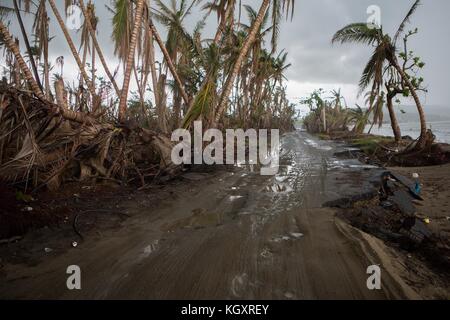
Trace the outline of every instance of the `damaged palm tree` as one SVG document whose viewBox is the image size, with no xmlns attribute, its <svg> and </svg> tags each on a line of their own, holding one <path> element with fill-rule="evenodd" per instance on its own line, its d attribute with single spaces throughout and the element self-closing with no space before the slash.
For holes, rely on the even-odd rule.
<svg viewBox="0 0 450 320">
<path fill-rule="evenodd" d="M 167 156 L 167 149 L 170 144 L 166 139 L 161 139 L 155 134 L 143 134 L 139 128 L 132 130 L 126 127 L 116 127 L 112 122 L 94 117 L 88 114 L 72 111 L 67 100 L 67 92 L 61 78 L 55 81 L 56 104 L 48 101 L 39 87 L 5 25 L 0 21 L 0 31 L 5 45 L 14 55 L 32 92 L 9 87 L 5 83 L 0 86 L 0 179 L 9 183 L 22 185 L 27 189 L 31 186 L 35 188 L 45 186 L 53 190 L 58 188 L 63 181 L 72 180 L 100 179 L 127 182 L 133 172 L 138 171 L 134 155 L 143 151 L 132 147 L 136 144 L 148 149 L 146 158 L 161 166 L 161 170 L 168 169 L 171 173 L 175 170 Z"/>
<path fill-rule="evenodd" d="M 135 179 L 140 172 L 147 172 L 147 177 L 153 177 L 159 172 L 174 174 L 179 169 L 172 164 L 170 157 L 171 143 L 169 139 L 148 130 L 138 128 L 116 127 L 111 122 L 101 122 L 86 115 L 83 122 L 81 117 L 65 117 L 66 114 L 80 114 L 69 110 L 65 110 L 68 106 L 65 100 L 65 94 L 62 90 L 61 82 L 57 81 L 55 85 L 57 94 L 57 99 L 61 107 L 31 96 L 29 93 L 10 88 L 0 87 L 1 106 L 0 137 L 0 179 L 9 183 L 23 185 L 25 189 L 45 186 L 54 191 L 65 181 L 84 181 L 94 179 L 101 181 L 113 181 L 124 183 Z"/>
</svg>

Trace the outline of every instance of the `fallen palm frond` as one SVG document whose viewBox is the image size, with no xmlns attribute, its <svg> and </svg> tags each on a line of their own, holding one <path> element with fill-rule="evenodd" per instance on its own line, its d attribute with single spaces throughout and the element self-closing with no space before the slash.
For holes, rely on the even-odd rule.
<svg viewBox="0 0 450 320">
<path fill-rule="evenodd" d="M 96 119 L 88 115 L 70 110 L 33 97 L 27 92 L 0 86 L 0 179 L 8 183 L 21 185 L 26 189 L 46 186 L 54 191 L 66 180 L 77 180 L 81 181 L 94 178 L 125 182 L 130 180 L 129 176 L 141 171 L 145 171 L 146 167 L 157 168 L 165 172 L 173 173 L 177 168 L 171 164 L 170 157 L 171 144 L 170 140 L 153 132 L 139 128 L 117 127 L 110 121 L 100 118 Z"/>
</svg>

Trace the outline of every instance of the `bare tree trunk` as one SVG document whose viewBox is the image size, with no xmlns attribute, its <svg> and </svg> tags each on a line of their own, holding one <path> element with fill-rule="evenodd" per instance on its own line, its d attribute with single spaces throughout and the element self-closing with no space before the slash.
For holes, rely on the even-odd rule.
<svg viewBox="0 0 450 320">
<path fill-rule="evenodd" d="M 84 5 L 84 1 L 83 0 L 79 0 L 80 7 L 86 20 L 87 26 L 91 35 L 92 40 L 103 67 L 106 73 L 116 92 L 117 96 L 120 96 L 120 90 L 114 78 L 109 69 L 101 48 L 97 40 L 97 38 L 94 30 L 87 13 L 86 8 Z"/>
<path fill-rule="evenodd" d="M 228 104 L 228 98 L 232 89 L 234 81 L 236 77 L 240 70 L 241 66 L 249 51 L 251 46 L 255 40 L 258 30 L 259 30 L 264 19 L 264 17 L 270 4 L 270 0 L 263 0 L 257 17 L 253 25 L 249 34 L 246 39 L 239 55 L 237 59 L 234 64 L 231 74 L 229 75 L 224 87 L 217 109 L 216 113 L 214 127 L 219 122 Z"/>
<path fill-rule="evenodd" d="M 30 60 L 34 75 L 36 81 L 41 91 L 43 91 L 43 87 L 40 80 L 35 60 L 34 59 L 30 44 L 29 42 L 27 33 L 25 29 L 18 5 L 17 0 L 13 0 L 15 10 L 16 14 L 21 30 L 22 35 L 26 46 L 28 55 Z"/>
<path fill-rule="evenodd" d="M 64 87 L 64 82 L 60 77 L 59 79 L 55 81 L 54 85 L 55 87 L 56 101 L 58 105 L 66 111 L 70 109 L 69 108 L 67 100 L 67 93 Z"/>
<path fill-rule="evenodd" d="M 322 112 L 322 117 L 323 125 L 324 133 L 327 133 L 327 127 L 326 112 L 326 107 L 323 107 Z"/>
<path fill-rule="evenodd" d="M 156 108 L 158 119 L 158 125 L 163 133 L 167 133 L 166 108 L 167 100 L 167 96 L 165 91 L 166 85 L 166 75 L 161 73 L 159 77 L 158 86 L 158 91 L 159 95 L 158 97 L 159 105 L 156 106 Z"/>
<path fill-rule="evenodd" d="M 36 81 L 27 65 L 22 56 L 19 49 L 14 41 L 11 36 L 8 30 L 0 19 L 0 33 L 3 37 L 4 42 L 6 46 L 13 54 L 20 68 L 24 75 L 25 79 L 29 84 L 34 94 L 40 99 L 44 101 L 46 100 L 44 95 L 41 89 Z"/>
<path fill-rule="evenodd" d="M 91 80 L 95 91 L 96 85 L 96 54 L 95 47 L 93 47 L 91 53 L 91 61 L 92 73 Z"/>
<path fill-rule="evenodd" d="M 158 88 L 158 84 L 156 68 L 155 63 L 155 55 L 153 37 L 153 33 L 151 29 L 152 28 L 148 28 L 149 38 L 150 44 L 149 57 L 149 61 L 151 73 L 152 81 L 152 85 L 154 93 L 155 101 L 155 105 L 158 106 L 160 102 L 159 101 Z"/>
<path fill-rule="evenodd" d="M 45 86 L 45 90 L 46 96 L 48 100 L 52 100 L 51 94 L 51 90 L 50 75 L 49 76 L 50 71 L 48 57 L 49 59 L 49 52 L 48 41 L 45 41 L 44 46 L 43 44 L 44 58 L 44 72 Z"/>
<path fill-rule="evenodd" d="M 94 99 L 96 95 L 95 89 L 92 83 L 87 74 L 71 37 L 67 29 L 66 25 L 61 16 L 55 4 L 54 0 L 48 0 L 54 14 L 57 19 L 61 29 L 70 48 L 72 54 L 80 70 L 80 72 L 86 83 L 91 94 Z"/>
<path fill-rule="evenodd" d="M 136 47 L 138 34 L 141 27 L 143 12 L 144 4 L 144 0 L 138 0 L 136 7 L 136 14 L 134 23 L 134 27 L 132 33 L 130 41 L 130 45 L 127 59 L 123 85 L 120 99 L 119 108 L 119 121 L 123 123 L 126 119 L 127 105 L 128 94 L 130 82 L 131 74 L 134 65 L 135 55 L 135 49 Z"/>
<path fill-rule="evenodd" d="M 153 22 L 149 17 L 149 25 L 156 40 L 162 52 L 173 77 L 174 77 L 176 83 L 180 91 L 180 93 L 186 105 L 189 105 L 189 98 L 184 89 L 184 87 L 178 74 L 171 58 L 157 30 L 153 23 Z"/>
</svg>

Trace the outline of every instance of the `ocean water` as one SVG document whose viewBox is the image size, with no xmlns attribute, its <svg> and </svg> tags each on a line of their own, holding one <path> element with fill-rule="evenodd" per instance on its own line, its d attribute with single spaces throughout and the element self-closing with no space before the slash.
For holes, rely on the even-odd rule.
<svg viewBox="0 0 450 320">
<path fill-rule="evenodd" d="M 436 121 L 434 122 L 428 122 L 427 124 L 428 128 L 432 130 L 438 142 L 446 143 L 450 143 L 450 121 Z M 415 139 L 420 136 L 420 124 L 417 122 L 410 122 L 406 123 L 400 123 L 399 125 L 401 130 L 402 136 L 408 135 Z M 390 125 L 385 123 L 382 128 L 374 127 L 371 133 L 378 135 L 389 136 L 393 136 L 392 129 Z M 370 128 L 370 125 L 366 130 L 367 133 Z"/>
</svg>

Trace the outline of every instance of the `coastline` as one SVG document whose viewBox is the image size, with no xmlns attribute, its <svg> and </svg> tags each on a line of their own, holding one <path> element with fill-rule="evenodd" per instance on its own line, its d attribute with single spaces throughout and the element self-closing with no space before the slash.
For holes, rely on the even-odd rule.
<svg viewBox="0 0 450 320">
<path fill-rule="evenodd" d="M 354 157 L 362 162 L 382 168 L 403 180 L 412 181 L 413 174 L 418 174 L 422 190 L 422 201 L 412 200 L 411 204 L 416 208 L 415 220 L 421 223 L 432 235 L 422 243 L 413 245 L 409 240 L 399 240 L 399 234 L 392 233 L 392 229 L 397 230 L 395 225 L 403 221 L 402 215 L 398 213 L 397 209 L 381 210 L 378 194 L 369 199 L 355 199 L 351 202 L 345 201 L 341 203 L 337 202 L 330 205 L 336 208 L 338 217 L 358 230 L 367 241 L 371 243 L 371 248 L 377 248 L 379 255 L 384 257 L 384 264 L 389 265 L 397 275 L 411 286 L 421 299 L 450 299 L 449 291 L 450 287 L 449 275 L 450 263 L 450 166 L 448 158 L 440 164 L 435 165 L 431 164 L 424 166 L 389 166 L 387 162 L 379 159 L 386 159 L 386 150 L 392 150 L 392 139 L 384 136 L 366 135 L 355 137 L 345 137 L 339 134 L 334 137 L 320 135 L 322 139 L 329 139 L 345 142 L 353 150 L 336 155 L 339 157 Z M 434 148 L 448 152 L 449 145 L 445 143 L 435 143 Z M 391 214 L 393 217 L 384 217 Z M 429 158 L 434 155 L 430 153 Z"/>
</svg>

